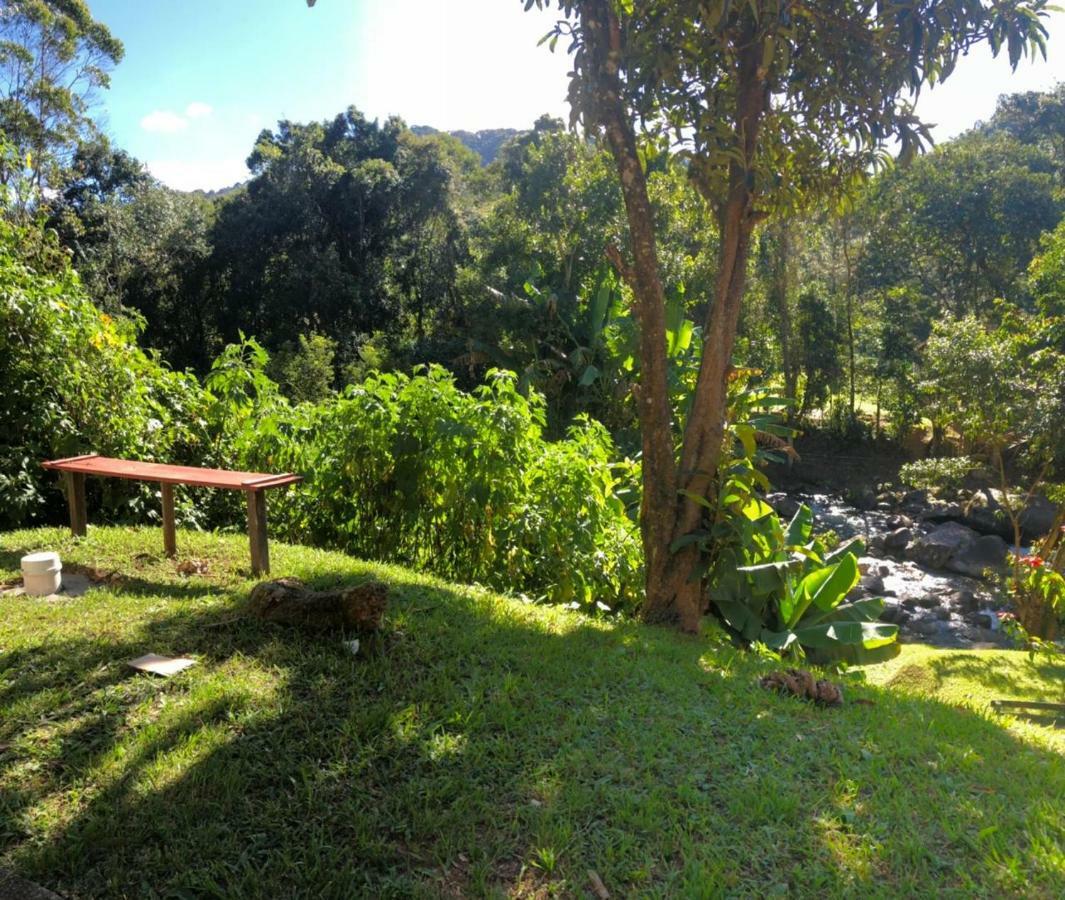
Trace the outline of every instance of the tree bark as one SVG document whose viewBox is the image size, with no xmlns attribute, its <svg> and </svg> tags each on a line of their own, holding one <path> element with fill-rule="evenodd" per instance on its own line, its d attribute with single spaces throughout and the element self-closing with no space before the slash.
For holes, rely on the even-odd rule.
<svg viewBox="0 0 1065 900">
<path fill-rule="evenodd" d="M 769 301 L 777 320 L 777 336 L 780 344 L 782 371 L 784 382 L 784 396 L 794 404 L 797 399 L 798 368 L 793 341 L 793 327 L 789 297 L 791 285 L 792 256 L 791 249 L 791 231 L 789 223 L 783 222 L 772 227 L 773 241 L 771 248 Z M 795 415 L 796 410 L 793 406 L 788 412 L 789 419 Z"/>
<path fill-rule="evenodd" d="M 760 69 L 764 45 L 751 32 L 737 40 L 738 54 L 735 134 L 742 136 L 740 149 L 745 163 L 730 162 L 727 195 L 723 202 L 705 180 L 693 175 L 696 186 L 710 204 L 716 205 L 719 228 L 719 256 L 714 298 L 704 325 L 702 355 L 690 414 L 685 426 L 680 465 L 681 509 L 674 528 L 674 539 L 690 533 L 700 525 L 704 509 L 693 497 L 714 499 L 717 471 L 725 445 L 728 377 L 745 286 L 753 232 L 761 217 L 754 207 L 754 197 L 749 178 L 749 165 L 755 154 L 760 126 L 768 103 L 768 93 Z M 694 630 L 704 609 L 691 610 L 687 594 L 678 593 L 678 610 L 684 630 Z M 691 573 L 698 560 L 698 550 L 691 544 L 676 568 Z"/>
<path fill-rule="evenodd" d="M 257 584 L 250 594 L 248 605 L 249 614 L 267 621 L 300 627 L 311 630 L 342 630 L 374 631 L 380 628 L 387 603 L 388 587 L 381 582 L 369 582 L 358 586 L 327 591 L 313 591 L 297 579 L 284 578 Z"/>
<path fill-rule="evenodd" d="M 717 472 L 725 440 L 728 375 L 744 288 L 753 230 L 758 221 L 748 170 L 754 154 L 768 96 L 760 66 L 764 46 L 751 34 L 739 35 L 735 132 L 742 136 L 740 149 L 746 163 L 730 163 L 727 194 L 723 199 L 695 178 L 696 185 L 717 211 L 720 239 L 715 294 L 704 324 L 703 352 L 690 414 L 684 428 L 679 467 L 674 452 L 673 426 L 668 393 L 664 293 L 659 273 L 654 220 L 632 122 L 622 101 L 620 24 L 609 0 L 587 0 L 579 7 L 595 118 L 604 131 L 618 173 L 630 232 L 633 266 L 626 265 L 615 251 L 613 261 L 633 291 L 636 317 L 640 327 L 641 378 L 636 394 L 643 450 L 641 526 L 646 568 L 646 594 L 642 617 L 649 621 L 677 621 L 685 631 L 697 632 L 704 610 L 703 580 L 699 571 L 699 551 L 693 544 L 671 555 L 671 543 L 700 526 L 704 509 L 693 497 L 713 499 Z"/>
<path fill-rule="evenodd" d="M 664 289 L 660 280 L 653 212 L 647 190 L 646 178 L 638 155 L 634 130 L 621 99 L 620 66 L 620 26 L 608 0 L 591 0 L 582 6 L 581 17 L 588 51 L 596 117 L 605 134 L 617 170 L 629 226 L 633 263 L 630 269 L 616 253 L 613 261 L 633 292 L 639 331 L 641 363 L 640 383 L 634 391 L 641 428 L 643 494 L 640 515 L 641 536 L 645 554 L 646 596 L 641 615 L 648 621 L 667 621 L 677 616 L 670 587 L 671 548 L 678 501 L 672 418 L 668 393 Z"/>
</svg>

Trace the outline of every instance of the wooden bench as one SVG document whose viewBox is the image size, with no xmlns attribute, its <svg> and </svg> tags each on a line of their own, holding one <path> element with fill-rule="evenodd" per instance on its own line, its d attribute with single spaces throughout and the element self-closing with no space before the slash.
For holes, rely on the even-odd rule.
<svg viewBox="0 0 1065 900">
<path fill-rule="evenodd" d="M 45 468 L 63 472 L 72 532 L 77 536 L 85 536 L 87 523 L 85 479 L 89 475 L 159 483 L 161 487 L 164 548 L 167 557 L 176 556 L 176 531 L 173 487 L 177 484 L 245 491 L 247 499 L 247 511 L 252 573 L 258 576 L 269 572 L 265 490 L 290 485 L 302 480 L 301 476 L 289 473 L 270 474 L 152 463 L 103 457 L 94 453 L 62 459 L 47 461 L 42 464 Z"/>
</svg>

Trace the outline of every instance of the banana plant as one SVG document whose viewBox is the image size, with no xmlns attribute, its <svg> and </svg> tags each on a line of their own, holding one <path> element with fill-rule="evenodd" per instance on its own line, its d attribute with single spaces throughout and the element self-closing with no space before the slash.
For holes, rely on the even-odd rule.
<svg viewBox="0 0 1065 900">
<path fill-rule="evenodd" d="M 744 508 L 745 530 L 750 540 L 737 545 L 717 562 L 711 595 L 714 605 L 727 627 L 748 642 L 760 642 L 777 652 L 808 656 L 822 662 L 840 660 L 863 664 L 891 657 L 898 652 L 897 626 L 878 621 L 885 605 L 881 598 L 847 599 L 860 580 L 857 558 L 865 548 L 860 540 L 854 540 L 831 552 L 812 534 L 813 518 L 809 507 L 802 505 L 785 528 L 769 506 L 755 499 Z M 741 564 L 744 557 L 756 560 Z"/>
</svg>

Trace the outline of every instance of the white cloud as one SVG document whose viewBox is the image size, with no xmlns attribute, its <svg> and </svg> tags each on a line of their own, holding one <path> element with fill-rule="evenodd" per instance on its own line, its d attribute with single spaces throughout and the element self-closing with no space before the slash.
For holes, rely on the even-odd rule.
<svg viewBox="0 0 1065 900">
<path fill-rule="evenodd" d="M 196 101 L 191 103 L 186 107 L 185 114 L 189 119 L 194 119 L 206 117 L 212 114 L 213 108 L 208 104 Z"/>
<path fill-rule="evenodd" d="M 198 189 L 207 190 L 214 190 L 230 186 L 248 179 L 249 175 L 244 157 L 230 157 L 199 161 L 172 159 L 152 160 L 147 163 L 148 170 L 157 178 L 169 187 L 179 190 L 189 191 Z"/>
<path fill-rule="evenodd" d="M 185 129 L 189 122 L 180 115 L 168 110 L 155 110 L 142 118 L 140 122 L 141 128 L 146 131 L 156 133 L 176 133 Z"/>
</svg>

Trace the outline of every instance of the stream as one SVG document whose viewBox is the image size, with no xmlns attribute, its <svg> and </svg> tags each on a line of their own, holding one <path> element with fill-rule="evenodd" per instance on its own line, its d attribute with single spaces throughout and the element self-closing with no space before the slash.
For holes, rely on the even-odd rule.
<svg viewBox="0 0 1065 900">
<path fill-rule="evenodd" d="M 858 560 L 863 577 L 851 597 L 877 596 L 886 600 L 882 620 L 900 625 L 900 641 L 925 643 L 945 647 L 976 649 L 1011 645 L 1000 628 L 994 586 L 983 574 L 1004 564 L 1007 545 L 1000 535 L 984 533 L 963 523 L 969 521 L 943 505 L 927 499 L 918 492 L 869 498 L 868 509 L 860 509 L 835 495 L 815 493 L 774 493 L 765 498 L 782 516 L 790 517 L 802 502 L 814 512 L 815 531 L 833 530 L 843 542 L 857 536 L 864 539 L 867 553 Z"/>
</svg>

